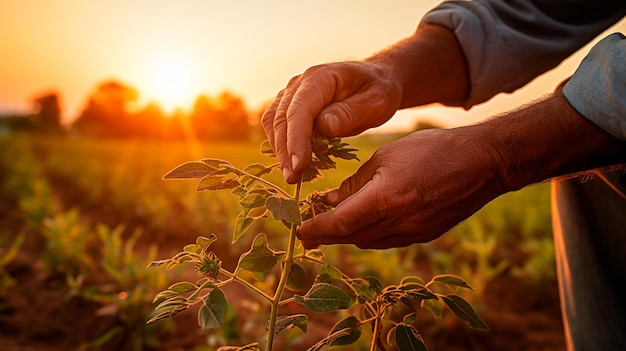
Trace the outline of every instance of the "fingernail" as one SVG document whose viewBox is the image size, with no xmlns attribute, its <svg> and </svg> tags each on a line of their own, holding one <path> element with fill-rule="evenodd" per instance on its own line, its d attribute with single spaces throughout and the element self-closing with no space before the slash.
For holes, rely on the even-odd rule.
<svg viewBox="0 0 626 351">
<path fill-rule="evenodd" d="M 295 154 L 291 156 L 291 161 L 293 171 L 294 170 L 296 170 L 299 164 L 299 159 Z"/>
<path fill-rule="evenodd" d="M 327 201 L 331 204 L 336 204 L 336 203 L 338 199 L 338 192 L 336 191 L 331 191 L 327 193 L 326 196 Z"/>
<path fill-rule="evenodd" d="M 288 181 L 292 173 L 292 172 L 289 168 L 285 167 L 282 170 L 282 171 L 285 181 Z"/>
<path fill-rule="evenodd" d="M 340 126 L 339 120 L 337 116 L 333 113 L 329 112 L 323 115 L 324 120 L 327 125 L 329 131 L 333 136 L 337 134 L 339 132 Z"/>
</svg>

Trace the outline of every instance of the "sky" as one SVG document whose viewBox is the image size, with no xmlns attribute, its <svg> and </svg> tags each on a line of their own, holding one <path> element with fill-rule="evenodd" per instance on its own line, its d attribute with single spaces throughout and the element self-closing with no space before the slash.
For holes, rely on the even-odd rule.
<svg viewBox="0 0 626 351">
<path fill-rule="evenodd" d="M 85 105 L 89 94 L 104 80 L 115 79 L 137 89 L 142 103 L 157 100 L 167 112 L 179 107 L 188 110 L 199 93 L 214 96 L 226 89 L 242 97 L 250 110 L 259 109 L 279 92 L 291 78 L 314 64 L 365 57 L 411 34 L 426 11 L 437 5 L 440 0 L 273 0 L 106 0 L 2 0 L 0 7 L 0 113 L 31 111 L 33 98 L 51 91 L 59 93 L 64 119 L 74 119 Z M 515 93 L 498 96 L 491 101 L 467 111 L 436 106 L 402 111 L 380 130 L 401 130 L 413 127 L 417 119 L 425 118 L 446 126 L 469 124 L 537 98 L 553 90 L 557 82 L 572 74 L 588 47 L 555 69 Z M 622 22 L 612 29 L 626 32 L 626 25 Z"/>
</svg>

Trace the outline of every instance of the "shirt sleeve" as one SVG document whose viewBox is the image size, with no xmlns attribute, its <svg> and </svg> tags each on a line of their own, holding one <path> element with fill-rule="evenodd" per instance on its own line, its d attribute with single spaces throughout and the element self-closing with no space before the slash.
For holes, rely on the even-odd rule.
<svg viewBox="0 0 626 351">
<path fill-rule="evenodd" d="M 626 1 L 621 0 L 617 1 L 608 0 L 582 1 L 512 0 L 508 1 L 494 0 L 476 0 L 472 1 L 445 1 L 424 16 L 422 23 L 442 25 L 454 31 L 467 60 L 471 84 L 469 97 L 461 105 L 467 109 L 474 105 L 485 101 L 501 92 L 511 92 L 523 86 L 539 75 L 553 68 L 604 30 L 626 15 Z"/>
<path fill-rule="evenodd" d="M 618 32 L 603 39 L 594 46 L 583 60 L 573 75 L 564 86 L 563 91 L 566 98 L 577 111 L 605 131 L 622 140 L 626 140 L 626 37 Z"/>
</svg>

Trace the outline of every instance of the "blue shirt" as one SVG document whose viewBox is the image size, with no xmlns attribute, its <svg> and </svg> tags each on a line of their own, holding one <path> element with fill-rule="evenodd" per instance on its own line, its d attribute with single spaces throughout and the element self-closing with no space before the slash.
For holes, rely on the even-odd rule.
<svg viewBox="0 0 626 351">
<path fill-rule="evenodd" d="M 472 1 L 446 1 L 428 13 L 421 22 L 442 25 L 454 31 L 467 60 L 471 84 L 470 95 L 462 105 L 466 108 L 485 101 L 500 92 L 511 92 L 521 87 L 539 75 L 551 69 L 626 15 L 626 0 L 509 0 L 476 0 Z M 626 41 L 624 36 L 616 33 L 608 36 L 596 44 L 564 87 L 565 96 L 575 109 L 588 119 L 615 137 L 626 141 Z"/>
</svg>

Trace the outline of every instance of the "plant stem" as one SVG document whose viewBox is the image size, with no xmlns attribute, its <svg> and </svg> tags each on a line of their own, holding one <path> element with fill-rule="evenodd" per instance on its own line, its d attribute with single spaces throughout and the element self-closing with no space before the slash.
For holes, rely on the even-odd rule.
<svg viewBox="0 0 626 351">
<path fill-rule="evenodd" d="M 235 281 L 245 286 L 253 291 L 262 297 L 271 302 L 274 300 L 263 291 L 259 289 L 255 286 L 249 282 L 237 276 L 237 270 L 233 274 L 225 269 L 221 268 L 219 272 L 229 277 L 228 279 L 221 282 L 217 284 L 218 287 L 226 285 L 231 282 Z"/>
<path fill-rule="evenodd" d="M 289 238 L 286 257 L 283 270 L 282 269 L 280 280 L 278 285 L 271 305 L 269 326 L 266 351 L 271 351 L 273 347 L 274 338 L 276 323 L 278 315 L 278 310 L 280 306 L 280 302 L 291 268 L 293 262 L 295 245 L 297 234 L 297 225 L 292 222 Z M 294 197 L 295 201 L 299 201 L 300 193 L 302 182 L 298 181 L 296 188 Z"/>
</svg>

